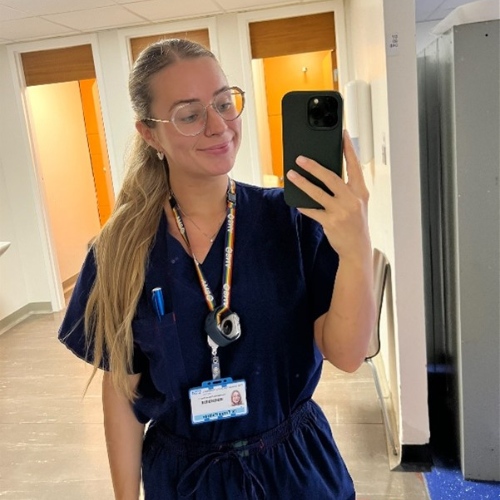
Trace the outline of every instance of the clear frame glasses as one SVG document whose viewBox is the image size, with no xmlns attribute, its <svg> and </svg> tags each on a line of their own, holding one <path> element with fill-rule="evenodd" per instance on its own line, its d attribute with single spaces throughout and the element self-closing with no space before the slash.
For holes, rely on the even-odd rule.
<svg viewBox="0 0 500 500">
<path fill-rule="evenodd" d="M 179 105 L 175 107 L 169 120 L 163 119 L 147 118 L 142 121 L 147 121 L 173 124 L 179 133 L 185 136 L 196 136 L 204 131 L 207 121 L 207 108 L 211 107 L 226 121 L 232 121 L 238 118 L 241 114 L 244 108 L 245 101 L 244 92 L 238 87 L 234 86 L 217 93 L 211 102 L 205 106 L 200 102 L 191 102 Z"/>
</svg>

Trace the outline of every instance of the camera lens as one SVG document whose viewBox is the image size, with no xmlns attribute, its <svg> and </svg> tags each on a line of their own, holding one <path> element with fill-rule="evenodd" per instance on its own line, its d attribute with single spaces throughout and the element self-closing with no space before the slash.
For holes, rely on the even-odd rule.
<svg viewBox="0 0 500 500">
<path fill-rule="evenodd" d="M 222 324 L 222 330 L 224 334 L 224 335 L 228 336 L 231 334 L 233 327 L 233 325 L 231 321 L 229 320 L 225 320 Z"/>
<path fill-rule="evenodd" d="M 309 124 L 314 128 L 331 128 L 335 127 L 338 121 L 338 102 L 331 96 L 317 96 L 310 99 L 308 105 L 308 116 Z"/>
<path fill-rule="evenodd" d="M 335 124 L 335 116 L 331 113 L 326 112 L 323 118 L 323 126 L 326 127 L 333 127 Z"/>
<path fill-rule="evenodd" d="M 324 111 L 320 104 L 315 103 L 310 109 L 310 116 L 313 120 L 317 122 L 318 121 L 323 117 Z"/>
</svg>

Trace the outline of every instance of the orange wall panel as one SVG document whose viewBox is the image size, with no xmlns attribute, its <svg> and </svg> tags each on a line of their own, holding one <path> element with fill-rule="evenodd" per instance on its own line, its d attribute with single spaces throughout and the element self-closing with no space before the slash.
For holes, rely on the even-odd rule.
<svg viewBox="0 0 500 500">
<path fill-rule="evenodd" d="M 331 51 L 315 52 L 268 58 L 263 60 L 269 125 L 271 140 L 271 150 L 273 166 L 273 174 L 281 179 L 283 175 L 282 131 L 281 108 L 281 100 L 286 93 L 293 90 L 333 90 L 332 57 Z"/>
<path fill-rule="evenodd" d="M 81 97 L 89 150 L 91 161 L 99 215 L 101 226 L 106 222 L 111 213 L 113 200 L 111 200 L 106 177 L 107 169 L 104 159 L 104 155 L 108 151 L 103 151 L 97 114 L 98 110 L 97 105 L 100 104 L 95 102 L 94 94 L 95 78 L 88 80 L 82 80 L 79 82 L 80 86 Z"/>
<path fill-rule="evenodd" d="M 272 115 L 268 117 L 271 140 L 271 155 L 272 159 L 273 175 L 277 176 L 280 180 L 281 186 L 282 184 L 281 178 L 283 177 L 283 159 L 282 136 L 282 119 L 281 115 Z"/>
</svg>

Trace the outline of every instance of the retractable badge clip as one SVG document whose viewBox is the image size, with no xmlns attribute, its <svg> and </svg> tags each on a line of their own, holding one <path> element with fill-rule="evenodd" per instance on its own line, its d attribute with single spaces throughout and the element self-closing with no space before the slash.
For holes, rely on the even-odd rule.
<svg viewBox="0 0 500 500">
<path fill-rule="evenodd" d="M 221 347 L 224 347 L 238 339 L 241 335 L 241 329 L 239 316 L 228 309 L 225 313 L 219 314 L 222 309 L 224 309 L 224 306 L 219 306 L 208 314 L 205 323 L 205 331 L 215 344 Z"/>
</svg>

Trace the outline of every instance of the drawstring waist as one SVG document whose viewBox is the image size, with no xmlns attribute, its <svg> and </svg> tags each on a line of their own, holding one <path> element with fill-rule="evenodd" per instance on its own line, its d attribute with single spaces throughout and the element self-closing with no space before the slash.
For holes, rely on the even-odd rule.
<svg viewBox="0 0 500 500">
<path fill-rule="evenodd" d="M 167 452 L 181 458 L 187 459 L 191 464 L 182 474 L 178 482 L 177 491 L 180 497 L 188 497 L 197 491 L 212 466 L 223 460 L 233 460 L 239 464 L 242 474 L 242 487 L 247 499 L 258 500 L 265 497 L 265 491 L 259 479 L 247 464 L 246 457 L 265 452 L 285 441 L 307 419 L 313 416 L 314 403 L 309 400 L 296 409 L 286 420 L 276 427 L 259 435 L 241 440 L 217 444 L 202 443 L 179 437 L 171 434 L 159 424 L 151 428 L 146 435 L 145 439 L 151 446 L 158 446 Z"/>
</svg>

